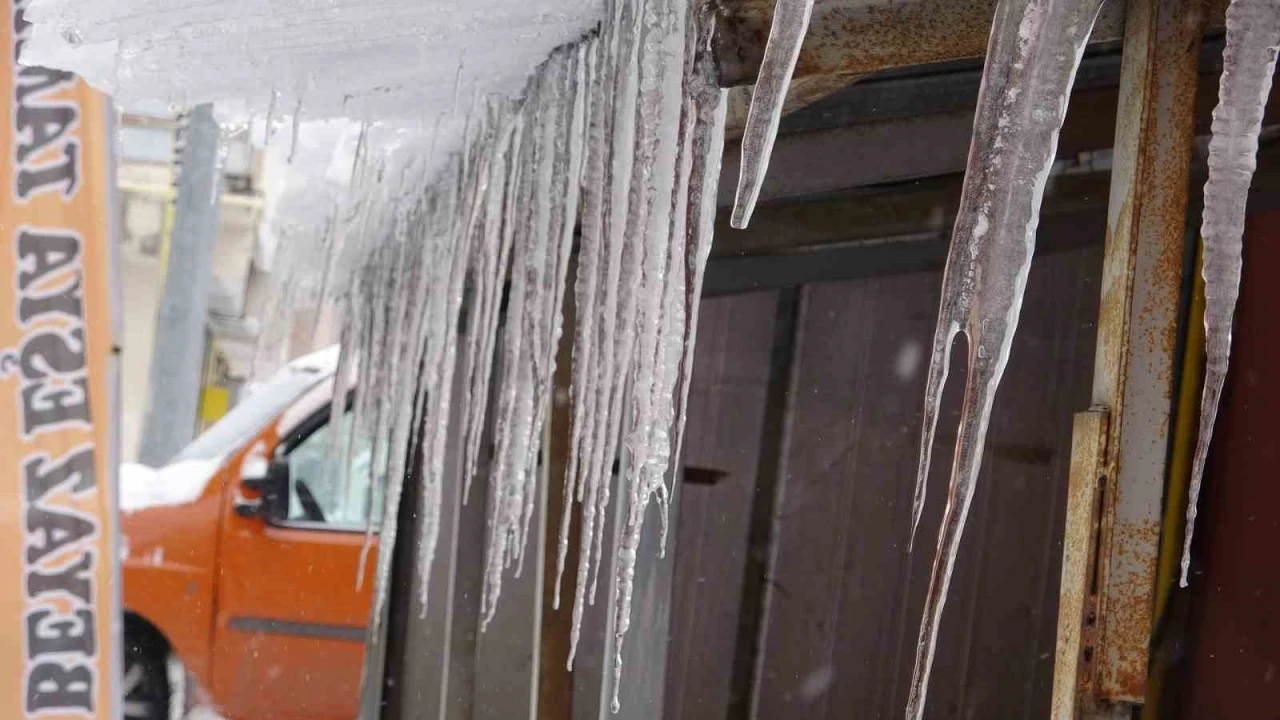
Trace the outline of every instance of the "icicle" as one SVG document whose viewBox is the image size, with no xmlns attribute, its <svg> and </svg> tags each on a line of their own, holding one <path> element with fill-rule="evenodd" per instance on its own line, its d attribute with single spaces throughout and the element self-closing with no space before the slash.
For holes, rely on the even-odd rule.
<svg viewBox="0 0 1280 720">
<path fill-rule="evenodd" d="M 523 452 L 512 459 L 520 464 L 517 475 L 523 482 L 517 494 L 519 504 L 512 556 L 516 564 L 516 576 L 521 575 L 529 523 L 533 513 L 538 475 L 536 466 L 542 439 L 540 424 L 541 406 L 550 399 L 550 374 L 547 361 L 551 321 L 549 314 L 559 256 L 560 239 L 556 225 L 556 208 L 563 200 L 565 174 L 559 131 L 569 125 L 562 116 L 565 103 L 563 80 L 567 70 L 564 53 L 556 53 L 551 59 L 546 70 L 541 74 L 537 108 L 541 125 L 538 149 L 538 176 L 536 181 L 534 240 L 527 263 L 528 281 L 525 287 L 528 294 L 522 306 L 524 330 L 528 351 L 520 360 L 522 374 L 527 373 L 529 385 L 521 388 L 520 415 L 517 430 L 522 435 L 517 445 Z"/>
<path fill-rule="evenodd" d="M 414 403 L 396 399 L 413 397 L 418 375 L 409 370 L 422 367 L 424 355 L 435 337 L 423 342 L 418 331 L 422 326 L 422 309 L 428 305 L 426 295 L 441 295 L 438 285 L 428 283 L 422 269 L 440 266 L 436 257 L 428 257 L 427 253 L 434 249 L 431 243 L 424 243 L 422 233 L 431 233 L 430 216 L 420 212 L 422 205 L 411 200 L 402 202 L 397 223 L 397 244 L 401 245 L 397 265 L 400 275 L 409 270 L 407 282 L 396 283 L 395 290 L 398 296 L 393 315 L 398 326 L 390 328 L 395 353 L 391 359 L 389 384 L 380 398 L 396 405 L 388 411 L 390 438 L 388 446 L 387 485 L 382 519 L 380 544 L 389 549 L 394 547 L 398 533 L 398 510 L 409 465 L 410 433 L 413 427 Z M 375 579 L 374 608 L 382 608 L 387 596 L 393 552 L 381 552 L 378 556 Z M 416 198 L 424 178 L 411 175 L 403 195 L 407 198 Z M 382 616 L 380 612 L 373 615 L 373 635 L 377 636 Z M 446 215 L 454 209 L 447 205 Z"/>
<path fill-rule="evenodd" d="M 709 62 L 709 14 L 696 20 L 683 0 L 610 0 L 600 32 L 556 50 L 530 79 L 520 102 L 495 103 L 465 118 L 462 151 L 436 161 L 436 140 L 448 136 L 448 123 L 426 119 L 406 143 L 384 153 L 362 123 L 344 198 L 315 243 L 316 229 L 283 233 L 280 261 L 288 277 L 272 328 L 280 335 L 295 297 L 333 305 L 342 323 L 327 463 L 339 469 L 346 496 L 358 480 L 386 493 L 367 508 L 368 527 L 356 582 L 363 582 L 376 527 L 384 550 L 376 555 L 370 631 L 382 632 L 405 478 L 419 469 L 422 486 L 416 553 L 420 614 L 425 611 L 446 482 L 461 481 L 465 501 L 492 426 L 492 466 L 488 469 L 482 629 L 495 614 L 505 572 L 521 573 L 536 508 L 542 441 L 552 402 L 566 284 L 581 209 L 581 247 L 574 291 L 577 307 L 571 388 L 572 454 L 565 477 L 565 521 L 559 530 L 557 597 L 568 549 L 569 512 L 577 501 L 582 524 L 574 597 L 572 641 L 575 649 L 584 607 L 596 597 L 612 493 L 626 503 L 616 564 L 605 576 L 613 584 L 614 678 L 620 678 L 622 645 L 628 630 L 636 557 L 648 503 L 658 502 L 664 540 L 683 417 L 701 277 L 709 246 L 723 129 L 723 92 L 715 88 Z M 367 439 L 372 444 L 369 477 L 351 478 L 350 452 Z M 445 473 L 446 439 L 459 439 L 458 478 Z M 344 422 L 345 400 L 354 377 L 356 388 L 350 422 Z M 289 156 L 296 152 L 301 91 Z M 461 68 L 452 89 L 455 105 L 460 92 Z M 620 478 L 612 469 L 622 455 Z"/>
<path fill-rule="evenodd" d="M 1209 147 L 1209 176 L 1205 187 L 1201 234 L 1204 246 L 1206 365 L 1198 434 L 1189 489 L 1180 582 L 1181 587 L 1187 586 L 1198 499 L 1206 460 L 1228 365 L 1232 335 L 1232 323 L 1239 292 L 1246 204 L 1255 167 L 1259 133 L 1277 59 L 1277 47 L 1280 43 L 1280 4 L 1272 0 L 1233 0 L 1226 11 L 1226 38 L 1218 104 L 1213 113 L 1212 136 Z"/>
<path fill-rule="evenodd" d="M 741 144 L 740 176 L 730 226 L 740 229 L 747 226 L 752 216 L 767 169 L 789 86 L 812 13 L 813 0 L 777 0 L 770 33 L 753 93 Z"/>
<path fill-rule="evenodd" d="M 612 26 L 607 25 L 603 35 L 593 39 L 588 57 L 586 88 L 589 106 L 585 142 L 586 159 L 583 165 L 581 184 L 583 210 L 575 286 L 576 324 L 573 345 L 573 367 L 570 390 L 571 418 L 570 452 L 564 479 L 564 504 L 558 536 L 556 574 L 552 608 L 559 610 L 563 574 L 568 551 L 572 504 L 575 498 L 581 503 L 583 483 L 579 476 L 580 456 L 588 453 L 583 442 L 588 399 L 595 396 L 588 391 L 590 377 L 594 376 L 593 351 L 596 310 L 593 303 L 599 281 L 598 275 L 601 233 L 601 193 L 606 153 L 603 128 L 607 103 L 603 84 L 611 66 L 608 52 Z"/>
<path fill-rule="evenodd" d="M 533 227 L 536 220 L 534 208 L 539 160 L 539 144 L 543 123 L 537 112 L 537 97 L 527 98 L 522 112 L 526 117 L 522 147 L 524 159 L 520 162 L 513 213 L 506 218 L 514 227 L 511 287 L 508 294 L 507 319 L 502 338 L 501 372 L 498 389 L 494 463 L 489 475 L 488 518 L 485 572 L 481 603 L 482 631 L 493 617 L 500 592 L 503 571 L 513 560 L 514 540 L 523 503 L 520 494 L 524 487 L 522 472 L 526 467 L 522 442 L 528 436 L 521 425 L 524 389 L 533 383 L 527 375 L 528 367 L 521 359 L 526 354 L 524 312 L 531 254 L 538 254 L 531 246 L 538 236 Z"/>
<path fill-rule="evenodd" d="M 276 107 L 279 97 L 279 93 L 273 84 L 271 91 L 264 123 L 263 142 L 263 147 L 266 148 L 270 143 L 273 133 L 272 125 L 275 120 L 275 115 Z"/>
<path fill-rule="evenodd" d="M 287 159 L 287 163 L 291 165 L 296 154 L 299 136 L 299 131 L 303 102 L 303 97 L 301 92 L 299 92 L 295 109 L 292 119 L 292 134 L 290 144 L 290 150 Z"/>
<path fill-rule="evenodd" d="M 712 244 L 716 195 L 723 151 L 726 104 L 726 92 L 716 86 L 711 46 L 711 21 L 703 18 L 697 25 L 694 78 L 687 92 L 692 93 L 695 115 L 691 141 L 692 166 L 689 174 L 686 229 L 685 296 L 684 300 L 686 325 L 677 386 L 677 406 L 672 434 L 676 444 L 672 455 L 670 472 L 674 475 L 680 462 L 698 321 L 698 305 L 701 297 L 705 267 Z"/>
<path fill-rule="evenodd" d="M 584 608 L 584 595 L 594 531 L 596 503 L 599 484 L 595 458 L 598 443 L 599 409 L 608 392 L 601 388 L 608 372 L 602 357 L 601 325 L 610 313 L 609 298 L 615 289 L 609 285 L 606 267 L 614 245 L 612 226 L 614 186 L 614 163 L 621 161 L 615 142 L 614 119 L 626 97 L 615 94 L 622 82 L 619 72 L 621 1 L 611 0 L 606 3 L 606 17 L 597 46 L 597 58 L 591 82 L 591 106 L 587 140 L 588 152 L 583 181 L 584 204 L 575 294 L 577 315 L 571 388 L 572 421 L 570 462 L 565 480 L 565 512 L 560 531 L 555 600 L 558 609 L 560 584 L 568 549 L 569 509 L 574 499 L 582 504 L 580 547 L 571 628 L 571 644 L 566 666 L 572 669 Z"/>
<path fill-rule="evenodd" d="M 547 290 L 543 295 L 539 333 L 542 351 L 534 356 L 537 401 L 534 421 L 530 434 L 530 445 L 540 445 L 547 411 L 551 403 L 557 351 L 562 333 L 562 314 L 568 268 L 580 196 L 587 87 L 585 54 L 591 51 L 594 41 L 589 40 L 580 45 L 568 58 L 557 103 L 561 114 L 556 123 L 557 134 L 554 143 L 556 163 L 553 172 L 553 191 L 561 200 L 553 205 L 550 239 L 552 245 L 548 260 Z M 526 545 L 533 509 L 534 491 L 526 495 L 525 511 L 522 519 L 523 533 L 522 546 Z M 569 513 L 569 493 L 566 492 L 565 518 Z M 536 460 L 538 454 L 532 453 L 531 459 Z"/>
<path fill-rule="evenodd" d="M 927 384 L 913 527 L 918 523 L 941 395 L 946 376 L 951 342 L 960 330 L 968 337 L 969 372 L 949 491 L 918 640 L 916 661 L 906 715 L 909 720 L 919 720 L 923 714 L 938 628 L 964 524 L 975 487 L 994 396 L 1009 356 L 1032 257 L 1041 199 L 1053 160 L 1072 82 L 1102 0 L 1001 0 L 996 10 L 974 125 L 974 134 L 954 234 L 943 279 L 942 298 Z"/>
<path fill-rule="evenodd" d="M 368 470 L 367 483 L 371 488 L 377 480 L 379 471 L 387 469 L 389 449 L 387 406 L 394 395 L 391 383 L 396 376 L 398 354 L 394 329 L 395 308 L 398 297 L 396 282 L 400 276 L 395 271 L 400 247 L 383 246 L 372 293 L 371 350 L 370 357 L 371 367 L 370 382 L 360 389 L 367 402 L 365 416 L 369 428 L 360 432 L 359 437 L 372 437 L 371 462 Z M 357 589 L 362 586 L 367 561 L 372 548 L 373 507 L 371 503 L 366 512 L 366 532 L 359 559 L 357 573 Z M 395 480 L 388 471 L 387 486 L 396 484 Z"/>
<path fill-rule="evenodd" d="M 410 188 L 390 200 L 390 240 L 383 255 L 384 268 L 380 272 L 385 276 L 375 289 L 375 352 L 380 348 L 387 357 L 386 361 L 377 361 L 378 370 L 373 376 L 370 404 L 373 409 L 373 461 L 370 468 L 370 488 L 379 470 L 385 471 L 387 484 L 382 517 L 382 543 L 393 548 L 396 534 L 396 513 L 402 488 L 405 461 L 403 448 L 406 441 L 407 410 L 404 403 L 395 404 L 395 399 L 405 396 L 407 378 L 403 368 L 417 365 L 408 349 L 417 343 L 410 340 L 407 318 L 417 304 L 415 289 L 423 284 L 416 282 L 416 273 L 403 271 L 420 258 L 420 247 L 410 241 L 410 224 L 414 214 L 403 198 L 414 197 L 410 165 L 400 168 L 398 188 Z M 376 605 L 384 596 L 389 573 L 391 553 L 381 553 L 376 567 L 374 596 Z M 359 564 L 361 577 L 372 546 L 374 530 L 373 506 L 371 502 L 366 520 L 366 533 Z"/>
<path fill-rule="evenodd" d="M 334 377 L 334 388 L 330 407 L 324 472 L 327 480 L 337 471 L 337 487 L 346 488 L 349 462 L 341 431 L 342 423 L 346 408 L 346 399 L 350 388 L 349 383 L 354 352 L 352 335 L 354 328 L 350 317 L 346 317 L 346 313 L 342 313 L 339 345 L 339 354 Z M 350 495 L 344 494 L 340 496 L 345 504 Z"/>
<path fill-rule="evenodd" d="M 603 133 L 611 157 L 604 165 L 602 216 L 603 220 L 600 279 L 595 302 L 597 335 L 595 353 L 599 360 L 592 390 L 595 398 L 587 408 L 588 435 L 583 449 L 591 452 L 581 460 L 590 463 L 584 472 L 579 556 L 571 630 L 570 668 L 575 657 L 589 581 L 594 586 L 606 511 L 609 503 L 610 469 L 615 455 L 621 390 L 613 392 L 627 370 L 628 356 L 619 352 L 615 339 L 617 326 L 630 318 L 620 303 L 628 194 L 634 154 L 636 91 L 638 87 L 637 46 L 639 38 L 634 0 L 616 0 L 610 9 L 612 77 L 605 79 L 604 87 L 608 95 Z"/>
<path fill-rule="evenodd" d="M 590 597 L 594 603 L 602 557 L 606 512 L 609 507 L 614 464 L 618 456 L 626 384 L 634 362 L 633 351 L 636 328 L 636 299 L 642 279 L 643 238 L 638 235 L 643 226 L 639 221 L 638 175 L 643 177 L 643 161 L 639 139 L 640 91 L 641 85 L 640 62 L 644 0 L 624 0 L 619 30 L 625 49 L 625 65 L 619 69 L 617 80 L 624 93 L 614 124 L 614 148 L 617 160 L 612 173 L 612 201 L 609 207 L 610 245 L 606 299 L 601 339 L 605 346 L 602 369 L 607 378 L 600 385 L 601 392 L 593 473 L 596 486 L 594 515 L 597 519 L 591 538 L 591 555 L 583 566 L 591 571 Z"/>
<path fill-rule="evenodd" d="M 629 341 L 636 343 L 636 357 L 631 376 L 632 397 L 623 464 L 627 506 L 616 559 L 615 580 L 613 689 L 612 708 L 618 710 L 623 647 L 629 626 L 635 567 L 647 503 L 663 484 L 670 450 L 664 441 L 667 427 L 654 434 L 663 414 L 655 405 L 659 397 L 670 398 L 672 387 L 664 387 L 664 362 L 663 302 L 667 297 L 673 188 L 678 175 L 682 77 L 675 69 L 682 68 L 685 17 L 689 5 L 681 0 L 648 0 L 653 6 L 645 7 L 640 56 L 640 93 L 637 105 L 637 147 L 628 217 L 628 233 L 640 254 L 641 278 L 632 284 L 631 302 L 635 304 L 636 327 Z"/>
<path fill-rule="evenodd" d="M 448 268 L 447 283 L 442 284 L 443 296 L 434 301 L 444 309 L 432 334 L 441 348 L 438 371 L 428 374 L 433 384 L 423 383 L 423 394 L 434 388 L 434 397 L 426 398 L 424 417 L 423 523 L 419 549 L 420 569 L 420 615 L 425 617 L 431 567 L 438 538 L 446 447 L 445 440 L 450 427 L 454 371 L 456 366 L 458 319 L 462 303 L 464 283 L 472 253 L 471 246 L 476 240 L 487 182 L 489 157 L 493 153 L 491 128 L 485 128 L 483 148 L 468 148 L 455 164 L 457 178 L 456 207 L 450 214 L 452 220 L 447 237 L 453 240 L 442 248 L 448 259 L 439 264 Z"/>
<path fill-rule="evenodd" d="M 317 337 L 322 313 L 329 294 L 329 287 L 339 253 L 340 244 L 336 234 L 336 211 L 326 219 L 320 250 L 318 256 L 322 263 L 322 273 L 316 293 L 315 313 L 311 324 L 310 335 L 313 339 Z"/>
<path fill-rule="evenodd" d="M 480 242 L 479 265 L 475 274 L 477 285 L 474 302 L 474 325 L 467 326 L 475 344 L 475 351 L 469 350 L 466 364 L 467 410 L 463 425 L 464 487 L 464 501 L 469 497 L 471 484 L 477 472 L 478 460 L 488 405 L 500 307 L 514 233 L 514 223 L 510 222 L 515 208 L 517 184 L 522 157 L 523 119 L 521 115 L 508 116 L 509 110 L 504 110 L 499 145 L 501 149 L 490 169 L 489 191 L 485 204 L 484 235 Z"/>
<path fill-rule="evenodd" d="M 369 437 L 371 441 L 371 454 L 374 448 L 368 426 L 377 356 L 374 352 L 375 343 L 374 334 L 375 300 L 372 288 L 377 279 L 374 275 L 375 267 L 372 262 L 363 269 L 359 291 L 353 300 L 353 314 L 359 324 L 354 332 L 357 349 L 356 355 L 360 359 L 357 369 L 355 405 L 347 446 L 352 448 L 359 439 Z M 366 557 L 362 551 L 354 581 L 356 590 L 362 589 Z M 348 463 L 343 491 L 345 496 L 350 497 L 352 480 Z M 366 521 L 371 509 L 366 508 Z M 371 474 L 366 479 L 373 480 Z"/>
</svg>

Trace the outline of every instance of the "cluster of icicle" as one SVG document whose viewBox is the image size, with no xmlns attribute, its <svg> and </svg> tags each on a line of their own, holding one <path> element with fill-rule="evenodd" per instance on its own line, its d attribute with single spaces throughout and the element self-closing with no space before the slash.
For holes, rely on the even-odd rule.
<svg viewBox="0 0 1280 720">
<path fill-rule="evenodd" d="M 966 333 L 969 351 L 966 390 L 949 491 L 917 645 L 916 661 L 906 713 L 908 720 L 922 718 L 939 625 L 967 513 L 974 493 L 995 394 L 1007 362 L 1033 255 L 1039 211 L 1074 77 L 1102 0 L 1000 0 L 991 33 L 960 206 L 944 274 L 940 312 L 931 355 L 912 522 L 913 538 L 924 504 L 932 445 L 953 342 L 958 332 Z M 746 226 L 759 194 L 788 87 L 812 11 L 812 0 L 779 0 L 744 132 L 742 168 L 733 216 L 734 227 Z"/>
<path fill-rule="evenodd" d="M 408 448 L 418 448 L 423 476 L 421 576 L 428 579 L 438 533 L 442 483 L 476 478 L 487 420 L 492 420 L 494 450 L 488 478 L 488 531 L 482 617 L 486 624 L 496 611 L 505 570 L 520 572 L 531 524 L 575 228 L 577 234 L 570 460 L 564 481 L 566 504 L 578 503 L 581 528 L 574 596 L 571 665 L 585 606 L 595 598 L 616 459 L 625 509 L 615 564 L 614 708 L 640 534 L 651 501 L 660 507 L 663 535 L 683 426 L 703 269 L 709 249 L 723 133 L 724 96 L 714 83 L 709 55 L 710 22 L 682 0 L 609 0 L 600 32 L 555 52 L 530 81 L 520 101 L 490 103 L 467 122 L 465 150 L 428 184 L 423 168 L 358 156 L 359 175 L 347 214 L 335 221 L 343 240 L 327 239 L 323 291 L 338 256 L 367 258 L 339 293 L 345 318 L 336 397 L 345 396 L 353 357 L 360 357 L 352 435 L 376 438 L 375 463 L 390 476 L 382 543 L 391 548 Z M 922 718 L 942 610 L 977 478 L 994 397 L 1008 360 L 1032 259 L 1039 212 L 1073 80 L 1102 0 L 1000 0 L 993 23 L 960 207 L 943 280 L 942 301 L 931 354 L 912 525 L 913 537 L 923 509 L 933 441 L 953 340 L 962 331 L 968 340 L 968 376 L 949 490 L 919 637 L 907 718 Z M 1199 478 L 1225 371 L 1239 277 L 1244 205 L 1280 34 L 1277 0 L 1234 0 L 1230 7 L 1220 103 L 1214 117 L 1204 221 L 1209 366 L 1186 535 L 1189 548 Z M 733 222 L 745 226 L 758 197 L 790 79 L 812 10 L 812 0 L 780 0 L 744 135 L 742 172 Z M 444 441 L 452 430 L 462 439 L 462 479 L 444 477 Z M 568 549 L 570 508 L 566 507 L 558 535 L 556 606 Z M 375 606 L 384 604 L 392 554 L 379 556 Z M 461 426 L 449 426 L 454 373 L 461 371 Z"/>
<path fill-rule="evenodd" d="M 1226 374 L 1231 342 L 1233 316 L 1239 293 L 1246 204 L 1254 170 L 1260 130 L 1280 44 L 1280 3 L 1275 0 L 1232 0 L 1226 12 L 1226 37 L 1218 104 L 1213 113 L 1201 232 L 1203 243 L 1203 275 L 1205 282 L 1206 365 L 1198 434 L 1189 491 L 1180 584 L 1187 587 L 1198 498 L 1208 450 Z"/>
<path fill-rule="evenodd" d="M 605 545 L 604 530 L 617 460 L 617 493 L 625 504 L 613 578 L 615 708 L 638 548 L 648 506 L 659 506 L 663 537 L 684 420 L 703 273 L 711 242 L 726 102 L 710 67 L 711 17 L 686 0 L 609 0 L 600 30 L 556 50 L 532 75 L 519 100 L 476 101 L 465 125 L 463 149 L 443 163 L 419 151 L 389 155 L 358 148 L 349 197 L 333 220 L 320 251 L 285 252 L 288 263 L 313 266 L 298 272 L 322 279 L 317 293 L 331 297 L 343 320 L 335 398 L 345 398 L 355 382 L 352 423 L 339 423 L 342 403 L 333 403 L 331 466 L 347 469 L 356 438 L 372 438 L 374 462 L 368 472 L 389 477 L 381 522 L 381 548 L 393 548 L 404 477 L 420 467 L 422 491 L 418 545 L 422 614 L 439 531 L 443 483 L 464 483 L 464 498 L 487 465 L 487 535 L 481 608 L 482 626 L 496 613 L 505 571 L 522 572 L 534 506 L 569 276 L 574 278 L 571 453 L 556 573 L 557 597 L 568 549 L 570 511 L 577 502 L 582 530 L 573 606 L 573 648 L 586 603 L 593 602 Z M 393 553 L 381 551 L 376 560 L 372 638 L 380 638 Z M 445 455 L 448 438 L 460 451 L 460 474 L 446 473 Z"/>
<path fill-rule="evenodd" d="M 1009 355 L 1032 258 L 1040 206 L 1072 82 L 1102 0 L 1000 0 L 991 34 L 962 197 L 943 281 L 942 300 L 927 383 L 922 444 L 913 509 L 913 536 L 921 515 L 935 429 L 954 336 L 963 331 L 969 340 L 968 376 L 948 495 L 918 641 L 916 663 L 906 714 L 908 720 L 922 718 L 941 616 L 967 513 L 974 492 L 993 400 Z M 1246 201 L 1256 161 L 1259 134 L 1280 46 L 1280 3 L 1275 0 L 1232 0 L 1226 15 L 1227 33 L 1218 105 L 1214 111 L 1202 221 L 1207 359 L 1199 430 L 1189 496 L 1181 584 L 1186 586 L 1197 499 L 1230 351 L 1232 319 L 1239 289 Z"/>
<path fill-rule="evenodd" d="M 581 531 L 572 626 L 570 665 L 577 645 L 584 604 L 595 597 L 614 457 L 620 454 L 619 488 L 625 503 L 615 562 L 613 705 L 617 709 L 623 641 L 629 625 L 634 572 L 647 506 L 655 498 L 660 510 L 663 547 L 667 533 L 667 513 L 683 432 L 703 271 L 710 249 L 723 141 L 725 96 L 716 84 L 710 57 L 710 18 L 694 13 L 688 0 L 614 0 L 609 2 L 590 94 L 585 187 L 593 189 L 585 197 L 575 295 L 577 308 L 571 393 L 572 421 L 570 464 L 564 480 L 566 502 L 580 502 Z M 555 598 L 557 606 L 568 541 L 568 511 L 560 527 Z"/>
</svg>

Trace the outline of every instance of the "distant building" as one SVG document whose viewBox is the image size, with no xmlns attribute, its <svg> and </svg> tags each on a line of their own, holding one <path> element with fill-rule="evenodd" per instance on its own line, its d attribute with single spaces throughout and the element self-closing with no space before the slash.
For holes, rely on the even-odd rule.
<svg viewBox="0 0 1280 720">
<path fill-rule="evenodd" d="M 119 135 L 120 247 L 118 255 L 123 327 L 121 385 L 121 459 L 132 462 L 136 457 L 148 401 L 148 378 L 172 218 L 175 174 L 174 145 L 179 123 L 176 113 L 164 107 L 132 109 L 123 116 Z M 250 382 L 268 276 L 259 232 L 264 204 L 261 188 L 262 154 L 253 147 L 247 129 L 224 136 L 223 193 L 220 202 L 218 239 L 214 248 L 200 419 L 201 428 L 215 420 L 234 404 L 246 382 Z"/>
</svg>

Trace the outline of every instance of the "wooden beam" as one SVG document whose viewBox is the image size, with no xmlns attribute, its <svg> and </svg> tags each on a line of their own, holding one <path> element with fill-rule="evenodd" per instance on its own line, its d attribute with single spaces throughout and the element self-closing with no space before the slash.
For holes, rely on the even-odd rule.
<svg viewBox="0 0 1280 720">
<path fill-rule="evenodd" d="M 716 218 L 715 237 L 711 255 L 713 261 L 750 256 L 796 255 L 831 246 L 880 244 L 913 238 L 920 240 L 949 240 L 961 190 L 962 174 L 951 174 L 907 183 L 856 189 L 837 196 L 799 202 L 771 204 L 760 208 L 750 227 L 740 230 L 730 229 L 728 214 L 723 209 Z M 1054 175 L 1043 203 L 1041 218 L 1046 221 L 1056 217 L 1099 214 L 1105 210 L 1109 178 L 1106 170 Z"/>
<path fill-rule="evenodd" d="M 950 72 L 937 79 L 926 76 L 889 80 L 864 80 L 785 119 L 774 150 L 754 225 L 766 205 L 843 194 L 855 188 L 963 172 L 967 155 L 979 71 Z M 1111 148 L 1116 140 L 1114 119 L 1120 102 L 1119 73 L 1114 54 L 1086 58 L 1078 75 L 1059 143 L 1059 158 L 1073 158 L 1079 153 Z M 1210 133 L 1210 113 L 1216 102 L 1221 59 L 1221 39 L 1205 40 L 1193 89 L 1184 89 L 1194 110 L 1194 132 L 1198 137 Z M 731 141 L 726 146 L 718 199 L 721 205 L 729 204 L 736 186 L 740 156 L 740 144 Z M 1270 104 L 1280 104 L 1280 82 L 1273 86 Z"/>
</svg>

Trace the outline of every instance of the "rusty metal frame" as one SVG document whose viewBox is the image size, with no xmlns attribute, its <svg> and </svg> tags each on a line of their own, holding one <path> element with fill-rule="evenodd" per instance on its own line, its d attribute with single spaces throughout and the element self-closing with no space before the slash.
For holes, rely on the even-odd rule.
<svg viewBox="0 0 1280 720">
<path fill-rule="evenodd" d="M 901 67 L 984 57 L 997 0 L 817 0 L 793 77 L 797 79 L 817 76 L 860 75 Z M 717 0 L 717 30 L 714 42 L 718 80 L 723 88 L 752 84 L 760 66 L 771 25 L 775 0 Z M 1123 29 L 1123 2 L 1107 2 L 1091 35 L 1091 43 L 1118 41 Z"/>
<path fill-rule="evenodd" d="M 1097 562 L 1102 508 L 1105 502 L 1106 476 L 1099 474 L 1105 466 L 1109 415 L 1105 410 L 1095 409 L 1079 413 L 1074 418 L 1061 577 L 1059 613 L 1056 643 L 1057 659 L 1055 667 L 1051 712 L 1052 720 L 1072 720 L 1077 717 L 1080 697 L 1091 695 L 1096 675 L 1099 579 Z"/>
<path fill-rule="evenodd" d="M 1105 5 L 1090 43 L 1124 43 L 1098 332 L 1092 409 L 1076 417 L 1069 507 L 1065 537 L 1052 717 L 1065 720 L 1127 717 L 1132 706 L 1143 702 L 1146 683 L 1162 502 L 1166 472 L 1183 262 L 1187 247 L 1186 214 L 1200 45 L 1205 32 L 1222 25 L 1223 0 L 1113 0 Z M 981 57 L 985 52 L 995 0 L 818 0 L 794 77 L 863 76 L 895 68 Z M 717 0 L 716 60 L 721 86 L 738 87 L 754 82 L 770 26 L 774 0 Z"/>
<path fill-rule="evenodd" d="M 1123 60 L 1096 355 L 1093 400 L 1097 415 L 1107 416 L 1107 422 L 1077 421 L 1073 453 L 1072 502 L 1067 519 L 1053 707 L 1055 720 L 1126 716 L 1129 706 L 1142 703 L 1146 687 L 1160 524 L 1176 366 L 1175 348 L 1186 241 L 1186 212 L 1193 139 L 1196 79 L 1205 12 L 1201 0 L 1130 0 L 1127 9 Z M 1105 438 L 1094 437 L 1098 425 L 1105 427 Z"/>
</svg>

